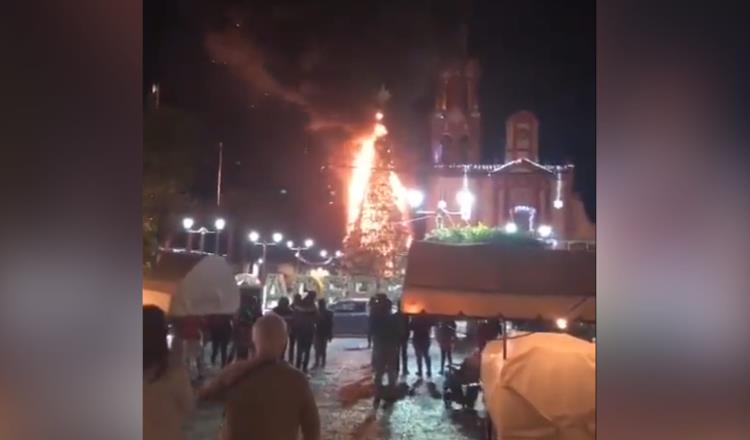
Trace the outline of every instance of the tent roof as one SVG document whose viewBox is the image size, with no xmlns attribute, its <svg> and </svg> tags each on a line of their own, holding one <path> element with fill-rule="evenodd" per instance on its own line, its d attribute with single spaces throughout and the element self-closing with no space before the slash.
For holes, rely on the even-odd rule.
<svg viewBox="0 0 750 440">
<path fill-rule="evenodd" d="M 164 252 L 160 257 L 153 269 L 146 277 L 149 281 L 174 282 L 179 282 L 202 260 L 208 255 L 191 253 L 186 253 Z"/>
<path fill-rule="evenodd" d="M 596 283 L 595 272 L 595 253 L 554 250 L 511 244 L 454 245 L 421 241 L 413 244 L 409 253 L 403 295 L 404 309 L 409 313 L 426 313 L 446 315 L 463 315 L 478 317 L 505 317 L 509 319 L 533 319 L 540 316 L 552 319 L 562 317 L 594 320 Z"/>
</svg>

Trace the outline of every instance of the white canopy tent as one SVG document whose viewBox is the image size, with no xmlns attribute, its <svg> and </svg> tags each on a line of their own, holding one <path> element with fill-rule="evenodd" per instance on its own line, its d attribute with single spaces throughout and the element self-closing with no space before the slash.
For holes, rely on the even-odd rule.
<svg viewBox="0 0 750 440">
<path fill-rule="evenodd" d="M 154 304 L 172 316 L 206 315 L 217 314 L 235 314 L 240 304 L 240 294 L 232 268 L 223 257 L 215 255 L 168 253 L 163 255 L 152 272 L 143 282 L 143 304 Z"/>
<path fill-rule="evenodd" d="M 507 342 L 507 359 L 503 359 L 503 341 L 491 341 L 482 352 L 481 377 L 487 409 L 498 437 L 505 440 L 520 439 L 595 440 L 595 370 L 596 360 L 594 344 L 565 334 L 549 333 L 535 333 L 511 336 Z"/>
</svg>

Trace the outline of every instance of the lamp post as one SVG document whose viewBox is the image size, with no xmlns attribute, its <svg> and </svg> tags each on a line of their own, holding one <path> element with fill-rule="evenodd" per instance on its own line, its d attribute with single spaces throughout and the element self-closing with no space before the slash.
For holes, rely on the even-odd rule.
<svg viewBox="0 0 750 440">
<path fill-rule="evenodd" d="M 217 218 L 214 223 L 214 225 L 216 232 L 216 240 L 215 253 L 219 255 L 221 255 L 220 250 L 220 235 L 221 231 L 223 231 L 226 225 L 226 221 L 222 218 Z"/>
<path fill-rule="evenodd" d="M 216 233 L 216 246 L 215 253 L 220 255 L 219 248 L 219 238 L 220 232 L 226 227 L 226 221 L 222 218 L 217 218 L 214 223 L 214 230 L 211 230 L 203 226 L 197 229 L 193 229 L 195 222 L 193 218 L 189 217 L 185 217 L 182 221 L 182 225 L 188 235 L 187 236 L 186 252 L 192 252 L 192 239 L 193 234 L 200 234 L 199 251 L 203 254 L 205 247 L 205 234 Z"/>
<path fill-rule="evenodd" d="M 192 251 L 192 228 L 194 224 L 194 220 L 190 217 L 185 217 L 182 221 L 182 225 L 188 234 L 187 237 L 186 249 L 188 252 Z"/>
<path fill-rule="evenodd" d="M 283 235 L 278 232 L 272 233 L 272 241 L 261 241 L 259 233 L 255 231 L 251 231 L 248 235 L 250 242 L 257 246 L 261 246 L 262 250 L 262 258 L 261 256 L 262 263 L 260 263 L 260 270 L 259 277 L 262 283 L 265 283 L 266 275 L 267 253 L 267 246 L 275 246 L 279 244 L 283 239 Z"/>
<path fill-rule="evenodd" d="M 299 265 L 300 261 L 301 253 L 304 250 L 310 249 L 314 245 L 314 241 L 309 238 L 304 241 L 303 246 L 295 246 L 294 241 L 290 240 L 286 242 L 287 248 L 293 251 L 295 256 L 296 262 L 296 268 L 295 266 L 296 273 L 299 273 L 299 269 L 300 269 Z"/>
</svg>

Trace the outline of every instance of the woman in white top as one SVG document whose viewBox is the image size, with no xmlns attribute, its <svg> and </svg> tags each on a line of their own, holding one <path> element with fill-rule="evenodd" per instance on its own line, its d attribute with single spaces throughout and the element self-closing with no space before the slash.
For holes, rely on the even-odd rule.
<svg viewBox="0 0 750 440">
<path fill-rule="evenodd" d="M 167 344 L 167 327 L 165 315 L 160 309 L 154 306 L 143 306 L 143 359 L 144 363 L 143 390 L 143 440 L 176 440 L 183 439 L 183 424 L 194 405 L 194 395 L 187 372 L 182 362 L 179 350 L 180 344 L 173 341 L 172 347 L 177 349 L 170 350 Z"/>
</svg>

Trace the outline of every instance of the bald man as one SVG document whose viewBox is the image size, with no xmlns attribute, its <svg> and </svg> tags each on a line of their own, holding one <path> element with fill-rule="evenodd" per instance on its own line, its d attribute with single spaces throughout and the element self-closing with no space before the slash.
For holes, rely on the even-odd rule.
<svg viewBox="0 0 750 440">
<path fill-rule="evenodd" d="M 320 424 L 318 411 L 313 394 L 305 375 L 282 360 L 288 336 L 285 320 L 272 312 L 256 320 L 252 330 L 252 336 L 256 349 L 256 355 L 250 360 L 236 362 L 223 370 L 220 375 L 197 393 L 200 399 L 224 402 L 226 418 L 222 434 L 223 440 L 245 440 L 253 438 L 262 439 L 297 440 L 301 431 L 303 440 L 318 440 L 320 436 Z"/>
</svg>

